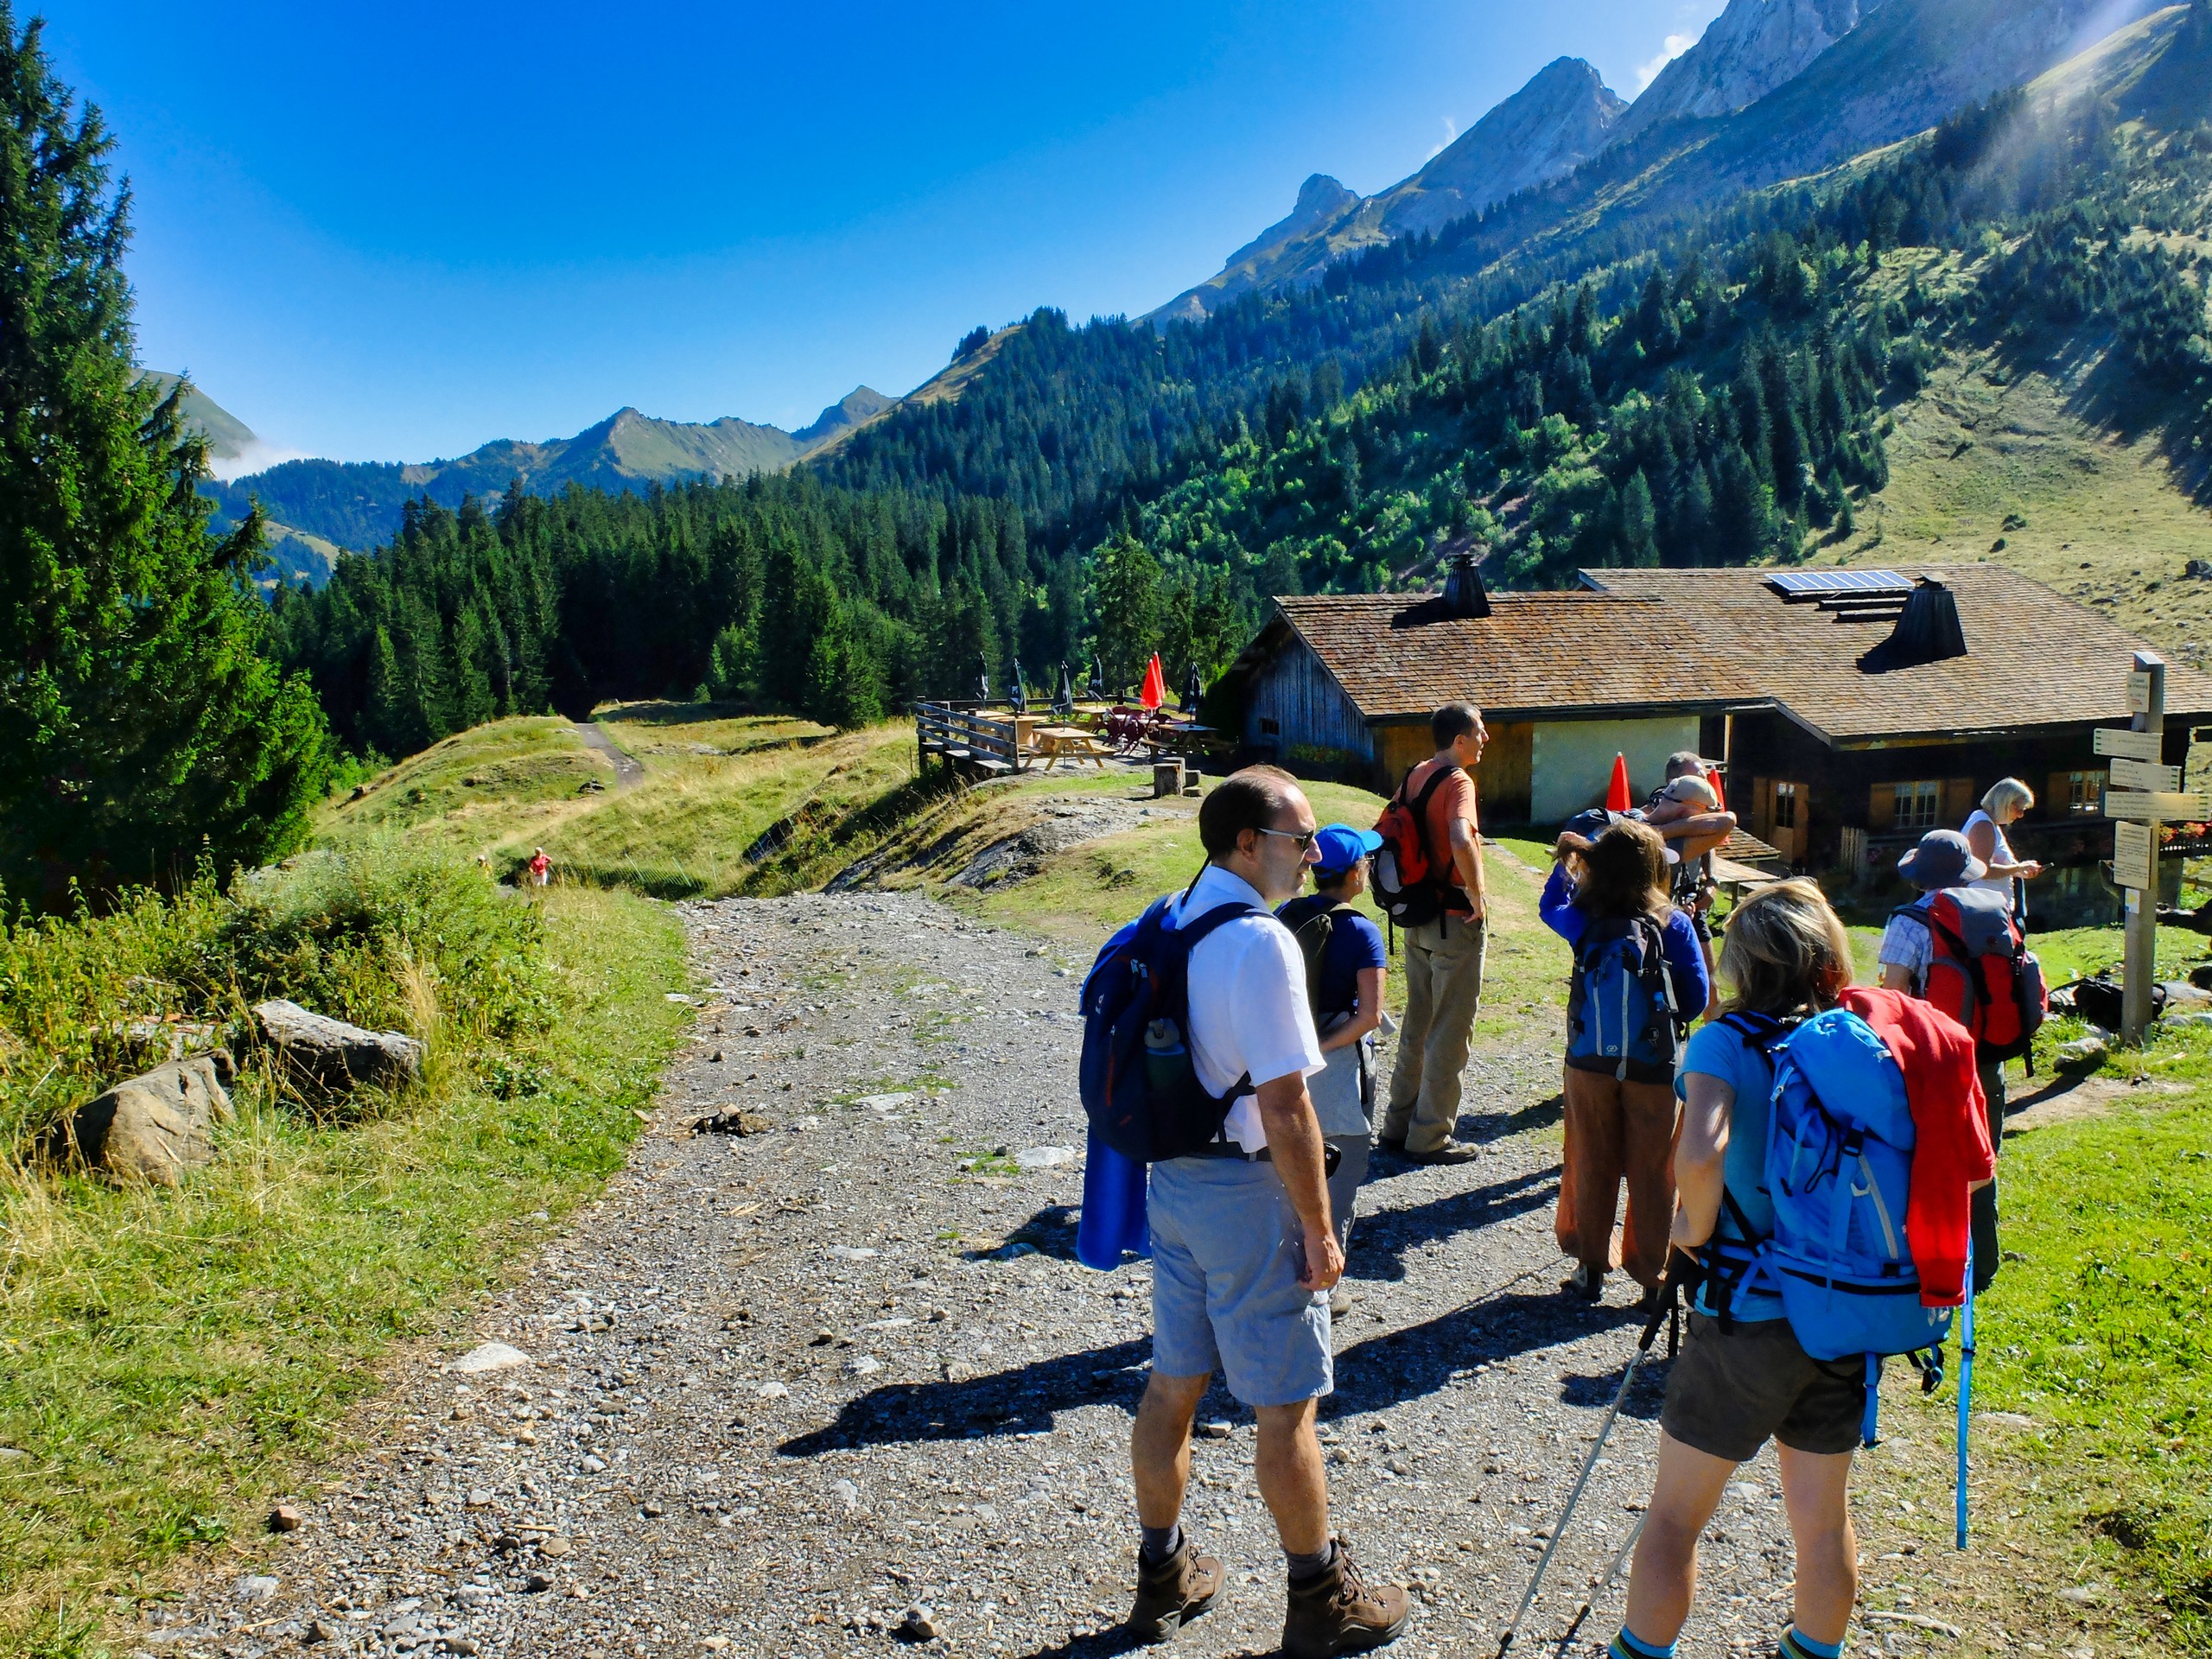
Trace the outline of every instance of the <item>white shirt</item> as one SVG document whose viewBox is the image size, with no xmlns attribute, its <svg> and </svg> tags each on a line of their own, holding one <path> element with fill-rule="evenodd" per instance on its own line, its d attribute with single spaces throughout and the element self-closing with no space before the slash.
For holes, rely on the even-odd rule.
<svg viewBox="0 0 2212 1659">
<path fill-rule="evenodd" d="M 1966 822 L 1962 831 L 1970 837 L 1972 830 L 1979 823 L 1988 823 L 1994 839 L 1994 855 L 1993 862 L 2009 865 L 2016 861 L 2003 829 L 1986 811 L 1977 809 Z M 2002 894 L 2010 906 L 2014 896 L 2013 877 L 2007 875 L 1986 874 L 1966 885 Z"/>
<path fill-rule="evenodd" d="M 1197 918 L 1224 904 L 1243 900 L 1261 913 L 1231 921 L 1217 928 L 1193 949 L 1189 963 L 1189 1046 L 1200 1084 L 1217 1097 L 1248 1074 L 1255 1087 L 1289 1075 L 1306 1076 L 1325 1068 L 1312 1017 L 1306 984 L 1304 956 L 1288 929 L 1274 918 L 1259 892 L 1236 874 L 1211 863 L 1174 912 L 1177 923 Z M 1233 1103 L 1224 1130 L 1250 1155 L 1267 1147 L 1267 1137 L 1255 1099 L 1248 1094 Z"/>
</svg>

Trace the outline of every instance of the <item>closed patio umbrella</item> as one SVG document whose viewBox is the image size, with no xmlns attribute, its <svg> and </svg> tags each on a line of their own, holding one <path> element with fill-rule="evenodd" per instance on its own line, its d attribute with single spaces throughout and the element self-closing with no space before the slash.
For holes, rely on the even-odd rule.
<svg viewBox="0 0 2212 1659">
<path fill-rule="evenodd" d="M 1009 701 L 1014 712 L 1019 715 L 1027 714 L 1027 692 L 1019 658 L 1013 661 Z"/>
<path fill-rule="evenodd" d="M 1070 670 L 1064 659 L 1060 664 L 1058 690 L 1053 700 L 1052 711 L 1056 716 L 1065 719 L 1072 715 L 1075 701 L 1075 694 Z"/>
<path fill-rule="evenodd" d="M 1182 713 L 1193 716 L 1197 715 L 1202 697 L 1202 688 L 1199 671 L 1194 661 L 1188 671 L 1179 705 Z"/>
</svg>

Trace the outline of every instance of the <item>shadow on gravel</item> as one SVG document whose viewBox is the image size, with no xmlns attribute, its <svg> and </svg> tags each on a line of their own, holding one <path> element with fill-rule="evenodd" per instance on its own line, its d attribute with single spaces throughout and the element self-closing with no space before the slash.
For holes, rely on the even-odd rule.
<svg viewBox="0 0 2212 1659">
<path fill-rule="evenodd" d="M 1556 1171 L 1546 1170 L 1523 1174 L 1405 1209 L 1382 1211 L 1354 1221 L 1351 1268 L 1356 1278 L 1397 1282 L 1408 1276 L 1404 1254 L 1414 1247 L 1482 1228 L 1551 1204 L 1557 1195 Z"/>
<path fill-rule="evenodd" d="M 1058 1411 L 1098 1403 L 1122 1403 L 1133 1411 L 1146 1379 L 1140 1368 L 1148 1358 L 1152 1344 L 1148 1337 L 963 1381 L 893 1385 L 871 1391 L 847 1403 L 831 1424 L 787 1441 L 778 1448 L 781 1455 L 799 1458 L 878 1445 L 1050 1432 Z"/>
<path fill-rule="evenodd" d="M 1664 1357 L 1663 1337 L 1652 1357 L 1644 1363 L 1623 1403 L 1623 1414 L 1643 1421 L 1656 1420 L 1662 1407 L 1671 1363 Z M 1562 1378 L 1559 1397 L 1565 1405 L 1601 1409 L 1610 1406 L 1620 1385 L 1624 1365 L 1605 1373 L 1584 1376 L 1570 1375 Z"/>
<path fill-rule="evenodd" d="M 1466 1370 L 1639 1321 L 1630 1307 L 1593 1307 L 1554 1295 L 1518 1295 L 1480 1301 L 1400 1332 L 1379 1336 L 1342 1351 L 1336 1356 L 1336 1391 L 1322 1402 L 1320 1414 L 1325 1419 L 1384 1408 L 1440 1389 Z"/>
</svg>

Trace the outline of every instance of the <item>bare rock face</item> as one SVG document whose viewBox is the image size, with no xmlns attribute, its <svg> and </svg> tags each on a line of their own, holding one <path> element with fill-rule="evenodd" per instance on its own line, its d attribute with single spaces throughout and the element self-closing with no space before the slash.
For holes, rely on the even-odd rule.
<svg viewBox="0 0 2212 1659">
<path fill-rule="evenodd" d="M 68 1130 L 76 1153 L 86 1164 L 118 1178 L 174 1187 L 185 1170 L 206 1165 L 213 1158 L 213 1125 L 231 1121 L 235 1114 L 226 1087 L 234 1076 L 229 1052 L 220 1051 L 175 1061 L 117 1084 L 78 1110 Z"/>
<path fill-rule="evenodd" d="M 423 1043 L 397 1032 L 377 1033 L 312 1013 L 288 1001 L 273 1000 L 257 1005 L 252 1012 L 260 1035 L 296 1080 L 336 1094 L 363 1084 L 393 1088 L 420 1078 L 425 1052 Z"/>
</svg>

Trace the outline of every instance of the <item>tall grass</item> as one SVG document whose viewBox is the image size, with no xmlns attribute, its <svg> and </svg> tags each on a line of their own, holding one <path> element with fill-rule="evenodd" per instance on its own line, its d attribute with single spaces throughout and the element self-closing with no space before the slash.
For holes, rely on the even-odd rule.
<svg viewBox="0 0 2212 1659">
<path fill-rule="evenodd" d="M 367 845 L 242 880 L 227 895 L 205 880 L 169 899 L 146 896 L 113 915 L 16 925 L 0 931 L 0 1128 L 15 1156 L 0 1159 L 0 1443 L 28 1455 L 0 1459 L 0 1650 L 92 1651 L 87 1629 L 161 1584 L 164 1564 L 180 1554 L 240 1535 L 374 1382 L 373 1359 L 393 1339 L 435 1332 L 620 1162 L 684 1013 L 663 995 L 684 984 L 680 931 L 664 910 L 628 895 L 580 890 L 529 896 L 499 888 L 466 863 Z M 29 1155 L 43 1130 L 141 1058 L 125 1028 L 171 1017 L 229 1026 L 264 995 L 429 1039 L 433 1061 L 423 1082 L 340 1120 L 283 1095 L 270 1071 L 242 1054 L 235 1122 L 219 1131 L 217 1159 L 173 1190 L 105 1185 Z"/>
</svg>

